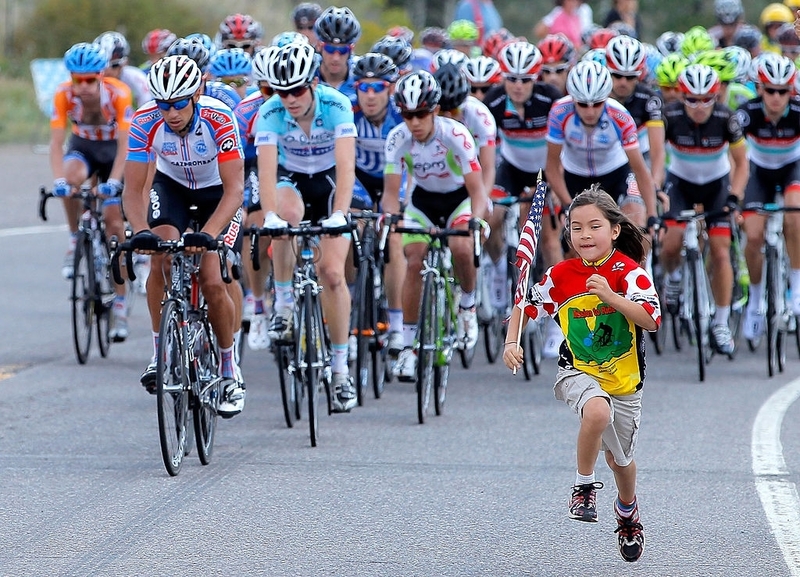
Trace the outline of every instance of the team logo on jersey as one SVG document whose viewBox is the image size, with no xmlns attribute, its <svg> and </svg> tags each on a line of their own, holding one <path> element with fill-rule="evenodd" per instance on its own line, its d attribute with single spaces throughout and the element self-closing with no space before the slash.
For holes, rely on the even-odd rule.
<svg viewBox="0 0 800 577">
<path fill-rule="evenodd" d="M 729 119 L 728 126 L 731 133 L 735 134 L 741 131 L 742 127 L 740 123 L 738 114 L 733 114 Z"/>
<path fill-rule="evenodd" d="M 625 266 L 623 262 L 617 262 L 612 265 L 612 272 L 617 272 L 623 270 Z"/>
<path fill-rule="evenodd" d="M 224 140 L 220 146 L 220 150 L 223 152 L 229 152 L 235 148 L 236 142 L 234 138 L 231 137 Z"/>
<path fill-rule="evenodd" d="M 194 148 L 197 153 L 201 155 L 205 155 L 207 152 L 207 148 L 204 142 L 200 141 L 196 143 L 195 142 Z"/>
<path fill-rule="evenodd" d="M 177 147 L 176 143 L 172 142 L 165 142 L 162 144 L 162 148 L 161 152 L 162 156 L 178 155 Z"/>
</svg>

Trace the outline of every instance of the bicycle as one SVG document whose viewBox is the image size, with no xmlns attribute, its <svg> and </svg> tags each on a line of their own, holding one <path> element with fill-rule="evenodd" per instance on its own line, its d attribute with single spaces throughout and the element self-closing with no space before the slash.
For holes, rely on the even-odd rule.
<svg viewBox="0 0 800 577">
<path fill-rule="evenodd" d="M 449 366 L 455 348 L 462 352 L 462 365 L 467 341 L 456 334 L 458 307 L 451 258 L 446 239 L 453 236 L 473 237 L 473 261 L 475 268 L 480 266 L 481 248 L 480 237 L 483 224 L 477 219 L 470 219 L 468 229 L 406 227 L 395 224 L 402 220 L 402 215 L 393 215 L 384 226 L 391 226 L 393 232 L 428 236 L 428 245 L 422 268 L 423 286 L 416 340 L 418 362 L 416 385 L 418 422 L 423 425 L 429 410 L 432 389 L 436 416 L 443 414 L 449 375 Z"/>
<path fill-rule="evenodd" d="M 70 197 L 82 200 L 83 211 L 79 221 L 74 256 L 70 298 L 71 302 L 73 343 L 78 362 L 82 365 L 87 362 L 92 339 L 92 333 L 96 333 L 100 355 L 105 358 L 110 347 L 111 312 L 115 295 L 114 287 L 109 278 L 110 255 L 105 234 L 105 225 L 99 208 L 102 198 L 93 192 L 90 184 L 83 184 L 78 193 Z M 56 196 L 40 187 L 39 214 L 43 221 L 47 221 L 46 206 L 47 200 Z"/>
<path fill-rule="evenodd" d="M 298 263 L 293 275 L 292 288 L 296 313 L 293 318 L 293 339 L 289 341 L 275 341 L 275 355 L 278 366 L 285 420 L 290 428 L 301 415 L 302 396 L 306 395 L 311 446 L 316 448 L 319 438 L 319 389 L 324 388 L 327 400 L 328 415 L 332 413 L 331 386 L 332 381 L 330 340 L 325 327 L 319 295 L 323 288 L 318 282 L 315 254 L 318 250 L 318 236 L 323 235 L 338 235 L 352 232 L 352 224 L 334 228 L 324 228 L 303 220 L 298 226 L 279 229 L 251 227 L 251 256 L 255 270 L 261 269 L 258 249 L 260 236 L 281 237 L 297 237 L 299 242 Z"/>
<path fill-rule="evenodd" d="M 162 305 L 157 354 L 156 388 L 160 447 L 165 469 L 173 477 L 179 473 L 185 456 L 189 454 L 192 431 L 189 424 L 191 419 L 200 462 L 205 466 L 210 463 L 215 435 L 222 378 L 218 376 L 219 352 L 199 283 L 200 254 L 186 254 L 183 238 L 176 240 L 160 240 L 156 251 L 171 255 L 169 283 L 165 287 L 165 298 Z M 115 247 L 112 269 L 115 281 L 122 282 L 118 258 L 124 252 L 128 274 L 132 281 L 136 280 L 132 264 L 132 251 L 129 241 Z M 221 238 L 215 249 L 219 255 L 220 269 L 224 283 L 232 282 L 227 267 L 227 248 Z M 195 223 L 191 230 L 199 230 Z"/>
</svg>

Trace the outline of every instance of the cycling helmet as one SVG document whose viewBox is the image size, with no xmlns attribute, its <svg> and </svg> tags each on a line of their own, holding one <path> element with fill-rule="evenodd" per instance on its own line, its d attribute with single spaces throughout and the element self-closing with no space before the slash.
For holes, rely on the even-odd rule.
<svg viewBox="0 0 800 577">
<path fill-rule="evenodd" d="M 736 78 L 737 66 L 736 61 L 732 58 L 730 53 L 719 49 L 717 50 L 706 51 L 697 55 L 693 61 L 696 64 L 704 64 L 713 68 L 719 77 L 720 81 L 724 83 L 732 82 Z"/>
<path fill-rule="evenodd" d="M 607 64 L 606 59 L 606 52 L 604 48 L 598 48 L 594 49 L 590 49 L 581 57 L 581 61 L 593 61 L 598 63 L 605 68 Z"/>
<path fill-rule="evenodd" d="M 780 3 L 773 3 L 766 6 L 762 11 L 759 18 L 761 26 L 765 28 L 770 24 L 779 23 L 791 23 L 795 21 L 795 16 L 790 8 L 784 4 Z"/>
<path fill-rule="evenodd" d="M 271 45 L 257 50 L 253 56 L 251 62 L 252 66 L 250 75 L 255 82 L 269 82 L 270 79 L 268 70 L 271 62 L 275 59 L 281 50 L 281 47 Z"/>
<path fill-rule="evenodd" d="M 755 26 L 747 25 L 743 25 L 735 32 L 733 39 L 733 44 L 749 50 L 753 50 L 760 46 L 762 39 L 762 34 Z"/>
<path fill-rule="evenodd" d="M 485 56 L 477 56 L 479 57 L 469 59 L 464 67 L 464 70 L 468 80 L 472 84 L 494 84 L 499 82 L 502 78 L 500 64 L 495 59 Z"/>
<path fill-rule="evenodd" d="M 387 31 L 387 35 L 396 38 L 400 38 L 406 41 L 409 45 L 412 43 L 414 36 L 414 32 L 409 28 L 405 26 L 394 26 Z"/>
<path fill-rule="evenodd" d="M 576 52 L 573 44 L 563 33 L 546 35 L 537 45 L 542 57 L 543 64 L 549 64 L 561 62 L 571 63 L 575 60 Z"/>
<path fill-rule="evenodd" d="M 619 35 L 618 31 L 607 28 L 599 28 L 594 31 L 589 38 L 587 43 L 590 49 L 605 48 L 609 41 L 613 38 Z"/>
<path fill-rule="evenodd" d="M 250 55 L 241 48 L 229 48 L 227 49 L 221 49 L 211 58 L 210 65 L 210 73 L 217 78 L 239 76 L 249 76 L 252 69 L 252 61 Z"/>
<path fill-rule="evenodd" d="M 789 58 L 773 53 L 765 53 L 764 57 L 759 59 L 757 66 L 757 81 L 762 84 L 783 85 L 793 85 L 796 72 L 795 64 Z"/>
<path fill-rule="evenodd" d="M 452 63 L 448 63 L 439 68 L 434 74 L 434 77 L 439 84 L 441 91 L 441 96 L 439 102 L 442 110 L 447 111 L 455 110 L 464 103 L 470 91 L 470 85 L 463 68 Z"/>
<path fill-rule="evenodd" d="M 737 82 L 743 83 L 747 81 L 752 58 L 749 51 L 739 46 L 730 46 L 723 49 L 727 54 L 729 58 L 735 62 L 736 66 L 736 70 L 734 80 Z"/>
<path fill-rule="evenodd" d="M 451 41 L 457 43 L 476 42 L 480 36 L 478 27 L 474 22 L 464 19 L 460 19 L 452 22 L 447 28 L 447 32 Z"/>
<path fill-rule="evenodd" d="M 661 86 L 677 86 L 680 73 L 689 65 L 689 61 L 680 53 L 674 53 L 665 57 L 655 69 L 655 75 L 656 83 Z"/>
<path fill-rule="evenodd" d="M 349 45 L 355 43 L 361 35 L 361 27 L 359 22 L 351 10 L 347 7 L 339 8 L 332 5 L 324 11 L 317 20 L 315 24 L 315 31 L 319 39 L 323 42 L 328 43 Z"/>
<path fill-rule="evenodd" d="M 386 35 L 379 39 L 372 47 L 369 51 L 388 55 L 393 61 L 399 70 L 403 70 L 409 66 L 413 53 L 413 49 L 410 43 L 402 37 L 397 37 Z"/>
<path fill-rule="evenodd" d="M 678 85 L 680 89 L 684 94 L 695 95 L 716 94 L 719 90 L 721 85 L 718 74 L 712 67 L 702 64 L 689 64 L 680 74 L 678 80 Z"/>
<path fill-rule="evenodd" d="M 210 36 L 206 34 L 202 33 L 192 33 L 184 37 L 188 40 L 197 40 L 205 47 L 208 52 L 209 58 L 215 54 L 217 50 L 217 46 Z"/>
<path fill-rule="evenodd" d="M 319 65 L 313 48 L 308 44 L 290 44 L 285 46 L 272 58 L 267 67 L 267 81 L 276 89 L 288 90 L 311 83 L 314 79 Z"/>
<path fill-rule="evenodd" d="M 142 41 L 142 49 L 145 54 L 149 56 L 164 54 L 173 43 L 177 40 L 177 36 L 168 29 L 153 29 L 146 34 Z"/>
<path fill-rule="evenodd" d="M 643 81 L 648 84 L 652 84 L 655 80 L 655 70 L 664 58 L 664 57 L 654 45 L 647 43 L 641 43 L 645 51 L 645 59 L 644 72 L 642 78 Z"/>
<path fill-rule="evenodd" d="M 194 61 L 203 73 L 208 67 L 210 59 L 208 50 L 200 38 L 196 37 L 192 38 L 187 37 L 176 40 L 169 48 L 166 54 L 169 56 L 186 55 Z"/>
<path fill-rule="evenodd" d="M 260 40 L 263 35 L 263 30 L 261 24 L 253 19 L 250 15 L 237 13 L 228 16 L 220 23 L 219 30 L 220 38 L 221 42 L 230 41 L 244 41 L 249 40 L 253 41 Z"/>
<path fill-rule="evenodd" d="M 465 66 L 468 58 L 464 53 L 454 49 L 444 49 L 436 52 L 433 57 L 431 64 L 432 71 L 436 70 L 443 65 L 451 62 L 460 66 Z"/>
<path fill-rule="evenodd" d="M 437 27 L 429 27 L 422 30 L 420 34 L 420 43 L 424 45 L 433 46 L 443 49 L 447 47 L 449 43 L 449 38 L 446 31 L 444 29 Z"/>
<path fill-rule="evenodd" d="M 109 61 L 109 56 L 106 52 L 99 44 L 93 43 L 79 43 L 72 46 L 64 55 L 64 64 L 69 72 L 75 74 L 98 74 L 104 71 L 108 67 Z"/>
<path fill-rule="evenodd" d="M 786 23 L 781 25 L 777 32 L 776 37 L 777 42 L 781 48 L 782 51 L 789 52 L 796 52 L 800 46 L 800 39 L 795 31 L 793 23 Z"/>
<path fill-rule="evenodd" d="M 441 98 L 441 89 L 435 78 L 431 73 L 422 70 L 418 70 L 404 76 L 398 81 L 395 87 L 395 102 L 401 110 L 422 110 L 426 109 L 431 111 L 438 105 Z"/>
<path fill-rule="evenodd" d="M 646 53 L 641 43 L 637 40 L 628 36 L 621 35 L 611 39 L 606 46 L 606 61 L 609 69 L 616 72 L 627 74 L 641 73 L 644 69 Z"/>
<path fill-rule="evenodd" d="M 684 34 L 680 32 L 667 31 L 661 34 L 656 41 L 656 46 L 661 54 L 662 54 L 666 57 L 673 53 L 680 51 L 684 38 Z"/>
<path fill-rule="evenodd" d="M 496 59 L 500 49 L 507 44 L 515 40 L 514 36 L 510 31 L 505 28 L 500 28 L 489 34 L 483 41 L 483 55 Z"/>
<path fill-rule="evenodd" d="M 285 31 L 273 37 L 270 44 L 274 46 L 282 47 L 291 43 L 308 43 L 308 39 L 305 35 L 295 31 Z"/>
<path fill-rule="evenodd" d="M 715 15 L 719 23 L 725 25 L 729 25 L 734 24 L 744 17 L 744 9 L 741 0 L 715 0 L 714 5 L 714 9 Z"/>
<path fill-rule="evenodd" d="M 378 78 L 392 83 L 396 81 L 398 74 L 396 65 L 390 56 L 377 52 L 368 52 L 358 59 L 352 67 L 351 72 L 355 80 L 360 80 L 366 78 Z"/>
<path fill-rule="evenodd" d="M 313 28 L 315 22 L 322 13 L 322 9 L 319 4 L 308 2 L 303 2 L 299 4 L 292 10 L 291 17 L 296 28 L 300 29 Z"/>
<path fill-rule="evenodd" d="M 567 92 L 575 102 L 592 104 L 602 102 L 608 99 L 612 90 L 612 81 L 610 71 L 597 62 L 591 61 L 580 61 L 569 72 L 566 85 Z"/>
<path fill-rule="evenodd" d="M 130 50 L 130 46 L 127 40 L 121 33 L 114 31 L 109 31 L 101 34 L 93 41 L 104 49 L 110 60 L 110 65 L 121 64 L 129 56 Z"/>
<path fill-rule="evenodd" d="M 694 26 L 687 31 L 681 44 L 681 52 L 688 58 L 698 53 L 709 50 L 715 49 L 715 43 L 713 39 L 705 28 L 701 26 Z"/>
<path fill-rule="evenodd" d="M 634 27 L 622 21 L 616 21 L 608 25 L 608 29 L 616 31 L 620 35 L 624 35 L 638 40 L 638 33 Z"/>
<path fill-rule="evenodd" d="M 522 41 L 516 41 L 508 44 L 502 48 L 498 56 L 498 60 L 504 73 L 512 75 L 534 76 L 538 74 L 542 65 L 542 56 L 537 47 L 530 43 Z"/>
<path fill-rule="evenodd" d="M 148 73 L 148 84 L 152 97 L 157 100 L 169 100 L 189 97 L 196 93 L 202 84 L 202 73 L 194 60 L 184 55 L 175 55 L 162 58 L 153 64 Z"/>
</svg>

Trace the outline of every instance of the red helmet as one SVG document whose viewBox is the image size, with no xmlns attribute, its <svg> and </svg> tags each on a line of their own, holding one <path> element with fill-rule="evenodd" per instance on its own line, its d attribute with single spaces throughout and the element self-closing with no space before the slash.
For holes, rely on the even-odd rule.
<svg viewBox="0 0 800 577">
<path fill-rule="evenodd" d="M 146 34 L 142 42 L 142 46 L 143 52 L 149 56 L 166 53 L 170 46 L 177 40 L 177 36 L 168 29 L 154 29 Z"/>
<path fill-rule="evenodd" d="M 489 34 L 484 40 L 483 45 L 483 55 L 496 59 L 501 48 L 515 39 L 515 38 L 511 32 L 505 28 L 501 28 Z"/>
<path fill-rule="evenodd" d="M 562 33 L 550 34 L 544 37 L 537 45 L 542 55 L 543 63 L 548 64 L 561 62 L 570 63 L 575 59 L 576 53 L 574 46 L 570 40 Z"/>
<path fill-rule="evenodd" d="M 221 41 L 232 40 L 236 41 L 251 40 L 258 40 L 262 38 L 263 34 L 262 26 L 249 15 L 236 13 L 227 17 L 221 22 L 219 29 Z"/>
<path fill-rule="evenodd" d="M 619 36 L 619 32 L 615 30 L 607 28 L 601 28 L 592 33 L 592 34 L 589 38 L 588 44 L 590 49 L 605 49 L 609 41 L 614 37 Z"/>
</svg>

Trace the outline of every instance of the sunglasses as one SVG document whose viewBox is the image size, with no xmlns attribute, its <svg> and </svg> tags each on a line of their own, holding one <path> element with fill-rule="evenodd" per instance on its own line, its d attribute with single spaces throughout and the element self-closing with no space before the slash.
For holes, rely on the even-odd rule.
<svg viewBox="0 0 800 577">
<path fill-rule="evenodd" d="M 487 86 L 470 86 L 470 92 L 473 94 L 479 93 L 477 92 L 485 93 L 491 88 L 491 84 Z"/>
<path fill-rule="evenodd" d="M 192 96 L 186 98 L 175 101 L 170 101 L 156 100 L 157 105 L 160 110 L 166 112 L 173 108 L 177 111 L 185 109 L 192 101 Z"/>
<path fill-rule="evenodd" d="M 120 68 L 124 66 L 125 64 L 124 60 L 118 60 L 110 63 L 110 67 L 113 68 Z"/>
<path fill-rule="evenodd" d="M 702 106 L 707 106 L 712 104 L 716 101 L 714 97 L 700 98 L 689 97 L 685 97 L 684 100 L 685 104 L 691 108 L 696 108 Z"/>
<path fill-rule="evenodd" d="M 351 45 L 335 45 L 325 43 L 327 44 L 323 44 L 323 49 L 327 54 L 331 54 L 348 55 L 351 51 Z"/>
<path fill-rule="evenodd" d="M 72 75 L 71 79 L 74 85 L 84 84 L 93 85 L 99 81 L 99 75 Z"/>
<path fill-rule="evenodd" d="M 778 94 L 782 96 L 788 94 L 791 90 L 788 88 L 781 88 L 767 87 L 763 87 L 764 92 L 768 94 L 773 95 Z"/>
<path fill-rule="evenodd" d="M 255 43 L 252 41 L 227 41 L 223 43 L 223 48 L 229 49 L 232 48 L 239 48 L 243 50 L 248 50 L 254 47 Z"/>
<path fill-rule="evenodd" d="M 314 30 L 314 26 L 296 26 L 296 31 L 309 31 Z"/>
<path fill-rule="evenodd" d="M 403 119 L 408 120 L 415 119 L 413 118 L 421 119 L 425 118 L 432 114 L 432 111 L 427 109 L 423 109 L 419 110 L 407 110 L 400 112 Z"/>
<path fill-rule="evenodd" d="M 234 88 L 239 88 L 244 86 L 249 83 L 249 78 L 245 76 L 246 77 L 238 77 L 240 78 L 232 77 L 225 77 L 220 79 L 222 83 L 226 84 Z"/>
<path fill-rule="evenodd" d="M 612 78 L 617 79 L 636 80 L 639 78 L 639 74 L 623 74 L 616 72 L 611 72 L 611 74 Z"/>
<path fill-rule="evenodd" d="M 582 102 L 577 102 L 575 103 L 578 107 L 583 108 L 597 108 L 603 106 L 605 103 L 605 101 L 601 101 L 599 102 L 590 103 Z"/>
<path fill-rule="evenodd" d="M 527 84 L 532 83 L 534 79 L 533 76 L 505 76 L 505 80 L 506 80 L 512 83 L 518 83 Z"/>
<path fill-rule="evenodd" d="M 264 98 L 268 98 L 272 96 L 275 92 L 273 88 L 269 85 L 259 85 L 259 90 L 262 95 Z"/>
<path fill-rule="evenodd" d="M 542 74 L 560 74 L 566 72 L 569 68 L 569 64 L 564 64 L 557 66 L 553 67 L 545 66 L 542 67 Z"/>
<path fill-rule="evenodd" d="M 284 99 L 290 96 L 298 98 L 304 95 L 309 89 L 309 85 L 303 85 L 291 89 L 285 90 L 275 89 L 273 93 L 278 94 L 279 98 Z"/>
<path fill-rule="evenodd" d="M 388 82 L 383 81 L 381 82 L 360 82 L 356 84 L 356 87 L 359 92 L 366 93 L 370 90 L 373 90 L 376 94 L 384 92 L 389 86 Z"/>
</svg>

